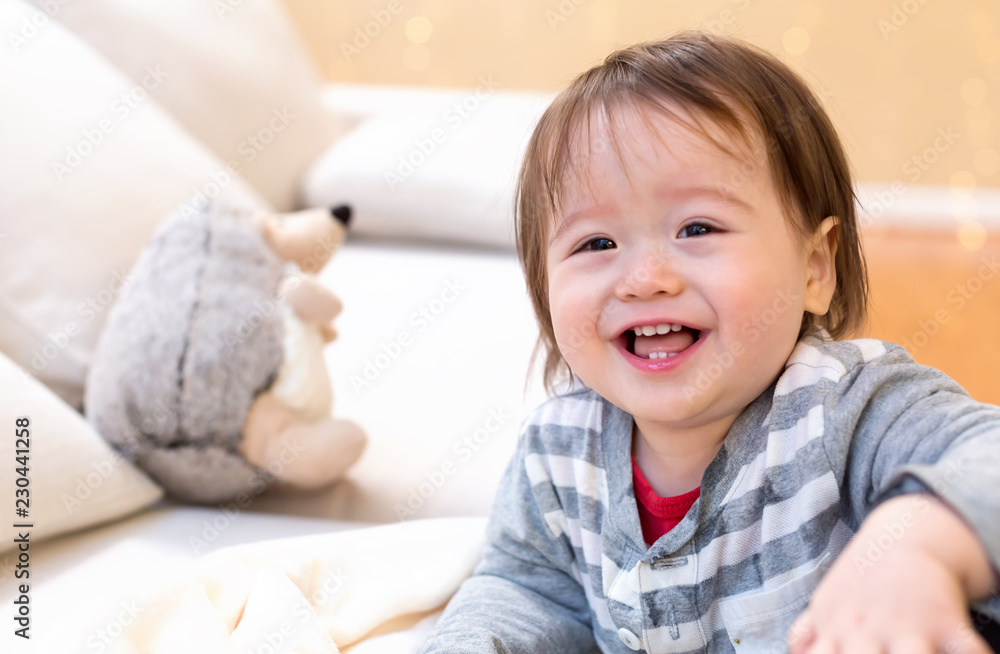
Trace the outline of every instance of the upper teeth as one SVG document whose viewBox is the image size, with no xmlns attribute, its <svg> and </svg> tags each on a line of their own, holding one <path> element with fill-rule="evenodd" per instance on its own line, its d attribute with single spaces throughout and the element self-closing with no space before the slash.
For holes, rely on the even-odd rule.
<svg viewBox="0 0 1000 654">
<path fill-rule="evenodd" d="M 650 336 L 658 334 L 664 334 L 673 331 L 678 331 L 683 328 L 681 324 L 666 323 L 662 323 L 654 326 L 650 325 L 642 326 L 637 326 L 633 328 L 636 335 L 641 335 Z"/>
</svg>

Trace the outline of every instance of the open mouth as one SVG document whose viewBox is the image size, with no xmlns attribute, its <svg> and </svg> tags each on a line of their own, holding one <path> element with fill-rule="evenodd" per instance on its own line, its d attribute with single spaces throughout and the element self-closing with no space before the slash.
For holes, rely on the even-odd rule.
<svg viewBox="0 0 1000 654">
<path fill-rule="evenodd" d="M 636 334 L 636 328 L 629 328 L 617 338 L 629 353 L 643 359 L 655 360 L 671 358 L 679 354 L 698 342 L 702 335 L 702 331 L 684 325 L 667 323 L 643 328 L 638 328 L 643 334 Z"/>
</svg>

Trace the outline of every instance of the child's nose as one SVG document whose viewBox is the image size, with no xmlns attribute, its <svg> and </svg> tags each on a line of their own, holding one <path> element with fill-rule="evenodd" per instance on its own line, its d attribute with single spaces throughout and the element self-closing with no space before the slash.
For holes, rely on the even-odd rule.
<svg viewBox="0 0 1000 654">
<path fill-rule="evenodd" d="M 646 299 L 661 294 L 671 296 L 680 294 L 684 287 L 684 281 L 673 260 L 668 256 L 658 251 L 648 251 L 629 259 L 625 272 L 616 289 L 618 296 L 622 299 Z"/>
</svg>

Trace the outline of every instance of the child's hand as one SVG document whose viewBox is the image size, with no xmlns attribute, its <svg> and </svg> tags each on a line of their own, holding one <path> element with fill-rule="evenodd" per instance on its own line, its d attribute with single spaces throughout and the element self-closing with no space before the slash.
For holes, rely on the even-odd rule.
<svg viewBox="0 0 1000 654">
<path fill-rule="evenodd" d="M 972 532 L 951 510 L 930 495 L 900 496 L 882 504 L 871 514 L 819 584 L 805 612 L 794 622 L 787 636 L 790 654 L 898 654 L 991 654 L 991 650 L 971 625 L 968 603 L 986 596 L 992 589 L 993 574 L 985 554 Z"/>
</svg>

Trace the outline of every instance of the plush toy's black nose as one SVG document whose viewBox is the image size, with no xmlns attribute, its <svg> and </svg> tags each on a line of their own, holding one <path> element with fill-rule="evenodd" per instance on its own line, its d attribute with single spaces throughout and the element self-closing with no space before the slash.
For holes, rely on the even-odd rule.
<svg viewBox="0 0 1000 654">
<path fill-rule="evenodd" d="M 350 222 L 352 211 L 349 205 L 339 205 L 338 206 L 331 208 L 331 215 L 337 220 L 341 222 L 346 228 Z"/>
</svg>

